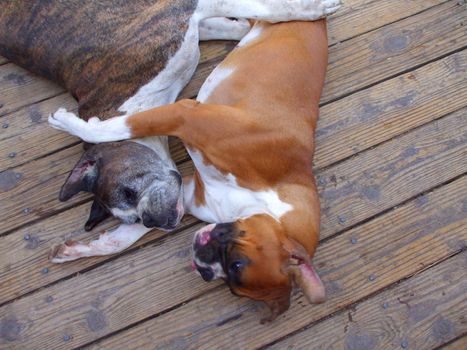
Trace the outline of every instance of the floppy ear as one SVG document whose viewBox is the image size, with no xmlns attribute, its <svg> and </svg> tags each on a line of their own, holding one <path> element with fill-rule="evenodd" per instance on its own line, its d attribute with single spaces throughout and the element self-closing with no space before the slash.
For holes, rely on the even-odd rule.
<svg viewBox="0 0 467 350">
<path fill-rule="evenodd" d="M 91 192 L 98 177 L 97 163 L 95 159 L 91 158 L 88 154 L 84 154 L 82 158 L 78 162 L 68 177 L 65 183 L 62 187 L 59 196 L 59 201 L 66 201 L 76 194 L 81 191 Z"/>
<path fill-rule="evenodd" d="M 323 284 L 311 263 L 311 258 L 302 245 L 295 240 L 289 239 L 284 245 L 284 249 L 290 254 L 289 261 L 286 269 L 293 280 L 300 288 L 310 303 L 315 304 L 324 302 L 326 298 L 325 289 Z"/>
<path fill-rule="evenodd" d="M 91 230 L 97 225 L 103 221 L 107 218 L 111 216 L 111 215 L 103 205 L 96 199 L 95 198 L 91 208 L 89 217 L 84 227 L 85 227 L 85 231 L 89 231 Z"/>
</svg>

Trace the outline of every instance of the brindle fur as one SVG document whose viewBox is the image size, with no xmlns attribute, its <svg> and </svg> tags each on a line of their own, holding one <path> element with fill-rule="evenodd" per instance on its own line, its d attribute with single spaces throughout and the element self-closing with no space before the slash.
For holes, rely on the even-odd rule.
<svg viewBox="0 0 467 350">
<path fill-rule="evenodd" d="M 127 0 L 51 0 L 31 1 L 8 0 L 2 2 L 0 14 L 0 54 L 33 72 L 54 81 L 67 89 L 78 100 L 80 117 L 86 119 L 95 116 L 102 118 L 118 115 L 117 109 L 142 86 L 148 82 L 163 70 L 167 61 L 179 49 L 188 26 L 188 21 L 196 8 L 197 0 L 134 0 L 129 7 Z"/>
</svg>

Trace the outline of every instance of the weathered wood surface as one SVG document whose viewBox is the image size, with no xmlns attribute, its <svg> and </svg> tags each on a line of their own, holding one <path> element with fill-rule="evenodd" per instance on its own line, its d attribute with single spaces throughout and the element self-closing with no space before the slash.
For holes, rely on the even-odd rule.
<svg viewBox="0 0 467 350">
<path fill-rule="evenodd" d="M 205 284 L 189 272 L 190 246 L 190 237 L 195 227 L 176 235 L 166 237 L 147 247 L 121 257 L 82 275 L 58 284 L 1 308 L 0 314 L 13 315 L 19 319 L 35 319 L 20 338 L 26 348 L 32 341 L 50 347 L 61 346 L 60 336 L 50 337 L 51 332 L 65 332 L 57 327 L 58 319 L 41 318 L 51 314 L 58 316 L 58 308 L 66 321 L 67 332 L 72 332 L 76 346 L 82 345 L 190 299 L 210 289 L 211 285 Z M 357 222 L 367 219 L 380 212 L 415 195 L 461 174 L 466 170 L 465 150 L 466 124 L 462 129 L 460 121 L 465 114 L 452 115 L 428 125 L 328 169 L 319 176 L 330 180 L 321 191 L 323 202 L 323 238 L 328 237 Z M 103 317 L 107 320 L 96 332 L 88 332 L 95 326 L 83 323 L 98 295 L 107 295 L 109 287 L 114 291 L 108 301 L 118 299 L 121 307 L 126 310 L 125 315 L 121 314 L 122 308 L 115 309 L 113 303 L 105 304 L 106 309 L 100 308 L 99 319 Z M 29 306 L 34 304 L 51 294 L 57 302 L 44 309 L 43 317 L 37 308 L 31 313 Z M 360 195 L 367 193 L 366 188 L 374 188 L 380 191 L 378 196 Z M 443 234 L 444 238 L 457 239 L 459 232 L 449 226 L 454 237 Z M 351 285 L 363 284 L 365 280 L 360 273 L 360 282 L 352 280 Z M 428 218 L 422 215 L 413 215 L 417 219 L 427 223 Z M 326 271 L 328 264 L 317 263 L 318 269 Z M 368 259 L 358 259 L 366 268 L 370 267 Z M 339 273 L 346 273 L 348 278 L 353 277 L 347 269 L 339 269 Z M 396 262 L 392 261 L 390 266 L 384 266 L 378 263 L 378 268 L 393 268 Z M 385 237 L 391 240 L 395 237 L 386 230 Z M 453 215 L 456 221 L 453 225 L 459 225 L 459 215 Z M 389 224 L 377 226 L 377 233 Z M 184 288 L 184 281 L 188 281 L 191 287 Z M 455 208 L 450 207 L 449 212 L 456 213 Z M 333 280 L 342 281 L 340 275 Z M 402 253 L 390 253 L 394 257 Z M 365 293 L 370 289 L 361 287 Z M 132 296 L 126 300 L 123 295 Z M 389 273 L 382 271 L 374 274 Z M 387 162 L 382 161 L 386 155 Z M 337 219 L 345 217 L 345 221 Z M 452 204 L 453 198 L 448 199 Z"/>
<path fill-rule="evenodd" d="M 410 276 L 447 257 L 457 253 L 465 247 L 467 218 L 463 206 L 467 190 L 466 177 L 422 197 L 413 200 L 389 213 L 359 227 L 351 230 L 319 246 L 315 259 L 315 263 L 327 288 L 328 300 L 322 305 L 310 306 L 300 294 L 294 296 L 290 310 L 272 324 L 261 325 L 258 320 L 266 313 L 256 303 L 231 295 L 227 288 L 218 288 L 170 312 L 136 326 L 96 344 L 95 349 L 144 349 L 148 347 L 174 349 L 180 348 L 193 349 L 250 349 L 271 343 L 294 330 L 298 330 L 393 283 Z M 178 281 L 180 288 L 185 285 L 186 277 Z M 352 238 L 357 240 L 356 244 L 351 243 Z"/>
<path fill-rule="evenodd" d="M 347 41 L 329 48 L 329 65 L 326 82 L 321 100 L 323 102 L 328 102 L 356 90 L 390 77 L 396 74 L 427 62 L 448 53 L 465 47 L 467 43 L 466 29 L 463 25 L 465 18 L 465 5 L 461 5 L 455 1 L 450 1 L 418 14 Z"/>
<path fill-rule="evenodd" d="M 336 316 L 319 323 L 308 329 L 270 347 L 271 350 L 292 349 L 378 349 L 383 350 L 401 348 L 409 348 L 418 350 L 435 348 L 466 332 L 467 328 L 463 320 L 467 306 L 467 253 L 463 252 L 434 267 L 416 275 L 412 278 L 364 302 L 355 305 Z M 465 347 L 457 347 L 457 350 L 465 349 Z"/>
<path fill-rule="evenodd" d="M 455 350 L 466 349 L 467 347 L 467 331 L 463 336 L 456 340 L 446 345 L 441 347 L 440 349 L 445 350 Z"/>
<path fill-rule="evenodd" d="M 467 127 L 465 121 L 467 110 L 463 109 L 441 120 L 429 124 L 414 132 L 397 138 L 375 149 L 362 153 L 335 166 L 317 172 L 318 183 L 322 204 L 322 238 L 328 237 L 340 231 L 410 198 L 418 193 L 428 190 L 463 173 L 467 167 L 467 160 L 465 156 L 465 147 Z M 54 229 L 58 224 L 61 231 L 68 227 L 73 227 L 73 239 L 89 239 L 92 235 L 81 230 L 87 213 L 81 209 L 69 211 L 66 215 L 54 216 L 47 212 L 51 218 L 32 227 L 13 232 L 6 241 L 13 248 L 5 249 L 4 254 L 0 254 L 0 268 L 7 270 L 6 280 L 9 285 L 0 291 L 0 304 L 12 298 L 17 290 L 34 290 L 58 278 L 63 278 L 71 271 L 60 269 L 60 273 L 46 278 L 37 278 L 36 271 L 28 268 L 28 264 L 11 264 L 11 260 L 18 256 L 25 258 L 30 256 L 34 259 L 44 257 L 41 267 L 47 264 L 45 258 L 48 248 L 52 245 L 49 238 L 60 232 Z M 23 242 L 22 238 L 27 232 L 34 233 L 35 239 L 43 243 L 31 251 L 28 242 Z M 58 202 L 53 197 L 45 204 L 49 210 L 57 210 L 57 206 L 64 207 L 71 204 Z M 57 192 L 64 179 L 65 174 L 48 182 L 48 189 L 55 187 Z M 73 263 L 73 273 L 89 267 L 89 261 Z M 31 195 L 23 196 L 24 205 L 32 203 Z M 444 167 L 453 163 L 457 164 L 445 171 Z M 35 166 L 39 175 L 44 168 Z M 45 232 L 45 227 L 51 227 L 51 232 Z M 75 204 L 86 197 L 82 196 L 76 200 Z M 34 209 L 27 215 L 35 215 Z M 59 234 L 56 238 L 63 239 L 63 235 Z M 29 280 L 26 287 L 22 281 Z M 65 162 L 57 160 L 58 165 Z M 13 203 L 12 210 L 18 206 Z M 37 191 L 43 191 L 40 186 Z M 99 261 L 106 260 L 100 257 Z M 47 266 L 51 269 L 56 270 L 51 266 Z"/>
<path fill-rule="evenodd" d="M 318 144 L 315 162 L 318 167 L 326 166 L 422 124 L 466 105 L 465 73 L 466 51 L 462 51 L 409 73 L 330 104 L 322 108 L 322 115 L 317 133 Z M 55 167 L 44 166 L 40 167 L 36 163 L 50 162 L 50 157 L 38 160 L 0 174 L 8 183 L 4 188 L 0 198 L 8 196 L 10 205 L 2 209 L 8 218 L 0 231 L 4 232 L 38 218 L 37 213 L 42 213 L 42 208 L 47 207 L 50 213 L 55 213 L 58 208 L 68 208 L 74 202 L 58 203 L 55 199 L 59 189 L 69 171 L 80 156 L 79 146 L 75 146 L 76 153 L 65 163 L 59 163 L 62 168 L 60 178 L 54 175 Z M 37 108 L 31 106 L 27 115 L 17 119 L 38 125 L 28 131 L 29 135 L 22 135 L 27 140 L 16 148 L 17 136 L 21 134 L 21 123 L 11 121 L 0 143 L 0 149 L 6 153 L 3 164 L 20 163 L 23 155 L 27 156 L 30 148 L 37 157 L 44 149 L 50 152 L 52 147 L 57 147 L 55 143 L 48 143 L 47 140 L 69 140 L 70 144 L 77 143 L 77 139 L 48 127 L 41 105 Z M 21 185 L 27 178 L 26 174 L 40 171 L 42 178 L 51 178 L 54 183 L 50 185 L 49 196 L 38 197 L 25 191 Z M 179 162 L 186 160 L 188 156 L 179 143 L 174 141 L 173 145 L 177 150 L 173 157 Z M 68 157 L 71 149 L 67 149 L 52 156 L 59 158 L 64 154 Z M 16 209 L 22 205 L 22 210 L 29 207 L 32 212 L 26 215 Z M 15 179 L 13 173 L 22 174 L 20 179 Z M 40 201 L 31 203 L 30 195 Z M 10 153 L 15 153 L 15 157 L 9 158 Z M 10 206 L 16 214 L 9 211 Z M 43 105 L 51 106 L 45 101 Z M 55 203 L 49 205 L 50 200 Z M 82 200 L 79 196 L 76 201 Z"/>
<path fill-rule="evenodd" d="M 48 128 L 45 117 L 61 105 L 76 110 L 76 102 L 59 88 L 16 67 L 0 57 L 0 122 L 9 126 L 0 128 L 0 349 L 44 349 L 85 347 L 110 349 L 147 348 L 181 349 L 190 348 L 255 348 L 278 342 L 272 347 L 281 348 L 295 344 L 307 349 L 311 338 L 315 347 L 331 337 L 340 348 L 362 349 L 369 344 L 377 348 L 400 348 L 405 336 L 408 341 L 408 348 L 429 349 L 451 342 L 447 349 L 465 348 L 466 322 L 458 317 L 466 305 L 457 303 L 460 284 L 457 254 L 465 248 L 467 180 L 463 175 L 467 168 L 466 49 L 467 38 L 463 25 L 465 6 L 456 1 L 436 0 L 348 0 L 341 11 L 330 18 L 329 27 L 331 61 L 318 130 L 315 166 L 323 208 L 322 240 L 315 262 L 327 286 L 330 301 L 317 307 L 309 307 L 299 293 L 294 296 L 291 310 L 270 326 L 261 326 L 258 322 L 264 312 L 258 304 L 232 296 L 221 283 L 206 284 L 189 270 L 192 233 L 203 224 L 188 215 L 177 232 L 170 234 L 154 231 L 123 253 L 115 256 L 86 259 L 63 265 L 51 265 L 45 260 L 49 246 L 68 238 L 87 240 L 97 235 L 97 231 L 116 224 L 112 219 L 91 233 L 82 232 L 90 197 L 82 195 L 64 205 L 56 200 L 59 188 L 82 151 L 78 139 Z M 203 43 L 200 67 L 181 97 L 193 97 L 210 70 L 234 47 L 232 42 Z M 171 140 L 171 147 L 182 173 L 190 172 L 192 165 L 178 140 Z M 388 311 L 378 313 L 378 302 L 390 300 Z M 429 302 L 437 305 L 435 310 L 420 310 Z"/>
<path fill-rule="evenodd" d="M 7 64 L 0 66 L 0 103 L 2 106 L 0 109 L 0 117 L 16 110 L 20 108 L 51 97 L 63 92 L 63 89 L 45 79 L 36 76 L 17 66 L 12 63 L 7 63 Z"/>
</svg>

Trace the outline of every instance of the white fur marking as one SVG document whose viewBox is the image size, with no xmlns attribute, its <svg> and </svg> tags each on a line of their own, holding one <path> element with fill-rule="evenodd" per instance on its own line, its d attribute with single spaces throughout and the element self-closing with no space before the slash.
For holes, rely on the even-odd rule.
<svg viewBox="0 0 467 350">
<path fill-rule="evenodd" d="M 129 247 L 146 233 L 151 230 L 140 224 L 127 225 L 123 224 L 114 230 L 104 232 L 98 239 L 94 240 L 87 244 L 80 242 L 78 242 L 70 246 L 63 244 L 58 254 L 51 259 L 51 263 L 61 263 L 78 259 L 84 257 L 107 255 L 120 252 Z"/>
<path fill-rule="evenodd" d="M 54 128 L 65 131 L 80 138 L 86 142 L 97 143 L 115 141 L 127 139 L 131 137 L 130 130 L 126 123 L 127 116 L 116 117 L 103 121 L 98 121 L 95 117 L 91 122 L 87 122 L 81 119 L 72 112 L 67 112 L 65 108 L 61 108 L 49 116 L 48 121 L 50 125 Z"/>
<path fill-rule="evenodd" d="M 233 222 L 239 219 L 246 218 L 258 214 L 267 214 L 279 221 L 282 216 L 289 211 L 293 210 L 293 206 L 281 200 L 276 192 L 272 190 L 255 192 L 251 190 L 239 186 L 235 178 L 232 174 L 224 175 L 213 166 L 204 164 L 202 156 L 199 152 L 188 149 L 189 153 L 193 160 L 203 182 L 206 201 L 206 205 L 199 207 L 195 205 L 193 180 L 184 186 L 185 200 L 185 206 L 188 212 L 201 220 L 212 223 L 220 223 Z"/>
<path fill-rule="evenodd" d="M 257 24 L 257 25 L 254 26 L 246 36 L 242 39 L 238 45 L 238 47 L 242 47 L 245 46 L 259 37 L 262 31 L 263 31 L 261 26 Z"/>
<path fill-rule="evenodd" d="M 218 65 L 205 81 L 200 90 L 196 99 L 201 102 L 206 102 L 209 97 L 212 93 L 222 81 L 226 79 L 232 74 L 234 70 L 230 68 L 224 68 Z"/>
</svg>

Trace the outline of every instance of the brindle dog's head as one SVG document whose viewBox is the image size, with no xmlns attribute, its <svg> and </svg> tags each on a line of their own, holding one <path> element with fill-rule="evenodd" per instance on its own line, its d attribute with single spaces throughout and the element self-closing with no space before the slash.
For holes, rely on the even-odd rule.
<svg viewBox="0 0 467 350">
<path fill-rule="evenodd" d="M 246 219 L 231 223 L 209 225 L 198 231 L 195 235 L 193 246 L 194 255 L 193 268 L 197 270 L 205 281 L 210 281 L 222 277 L 228 285 L 233 294 L 265 302 L 271 310 L 271 315 L 261 321 L 266 322 L 271 321 L 290 307 L 290 295 L 294 283 L 299 286 L 304 294 L 311 303 L 319 303 L 325 301 L 325 288 L 311 265 L 311 258 L 302 245 L 287 236 L 280 224 L 270 217 L 265 215 L 256 215 Z"/>
<path fill-rule="evenodd" d="M 172 230 L 177 226 L 183 215 L 183 201 L 182 180 L 180 175 L 169 161 L 161 159 L 159 155 L 148 147 L 134 142 L 115 142 L 90 146 L 76 165 L 63 186 L 60 193 L 60 200 L 65 201 L 81 191 L 91 192 L 96 196 L 89 219 L 85 226 L 86 230 L 90 230 L 101 221 L 112 214 L 128 224 L 141 222 L 147 227 L 155 227 L 165 230 Z"/>
</svg>

